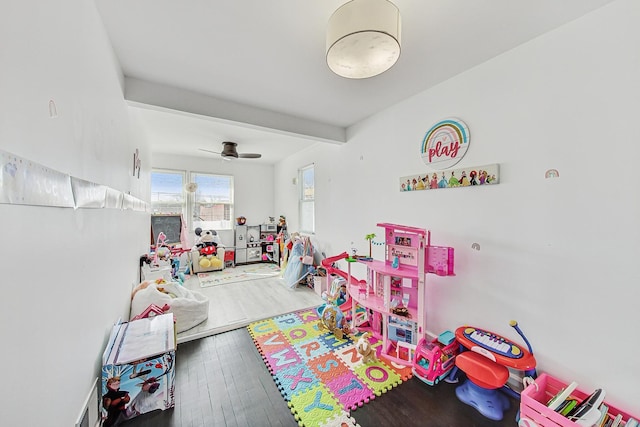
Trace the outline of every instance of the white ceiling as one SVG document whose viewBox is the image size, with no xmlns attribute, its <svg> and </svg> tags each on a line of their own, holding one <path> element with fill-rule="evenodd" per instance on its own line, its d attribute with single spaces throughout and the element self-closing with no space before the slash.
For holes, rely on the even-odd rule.
<svg viewBox="0 0 640 427">
<path fill-rule="evenodd" d="M 292 152 L 303 149 L 319 141 L 325 143 L 345 142 L 345 129 L 363 119 L 614 0 L 394 0 L 402 19 L 402 52 L 397 64 L 384 74 L 364 80 L 346 79 L 333 74 L 325 63 L 325 29 L 331 15 L 345 0 L 95 0 L 116 56 L 126 77 L 125 97 L 129 100 L 133 112 L 148 134 L 153 152 L 199 156 L 213 156 L 198 149 L 220 150 L 222 140 L 238 141 L 238 152 L 262 152 L 263 159 L 242 161 L 272 163 Z"/>
</svg>

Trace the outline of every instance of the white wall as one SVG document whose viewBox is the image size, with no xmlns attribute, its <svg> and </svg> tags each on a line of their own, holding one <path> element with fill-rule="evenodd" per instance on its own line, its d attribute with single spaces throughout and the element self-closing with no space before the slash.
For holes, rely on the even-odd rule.
<svg viewBox="0 0 640 427">
<path fill-rule="evenodd" d="M 457 277 L 429 280 L 429 330 L 452 329 L 467 322 L 518 339 L 506 324 L 516 318 L 533 344 L 541 369 L 567 380 L 576 379 L 584 389 L 604 386 L 611 402 L 640 413 L 638 340 L 632 328 L 636 323 L 639 275 L 634 263 L 640 254 L 640 203 L 637 197 L 635 161 L 640 153 L 634 124 L 640 108 L 640 32 L 634 24 L 640 19 L 640 4 L 633 0 L 621 0 L 404 102 L 350 130 L 350 142 L 342 147 L 321 144 L 256 174 L 256 164 L 236 175 L 237 213 L 256 223 L 271 215 L 286 214 L 292 232 L 297 228 L 297 193 L 291 181 L 299 167 L 315 161 L 317 181 L 317 237 L 328 256 L 350 249 L 352 241 L 365 252 L 364 234 L 381 231 L 374 224 L 384 221 L 431 228 L 434 244 L 455 246 Z M 113 321 L 128 314 L 130 288 L 137 279 L 137 257 L 148 250 L 149 214 L 112 210 L 77 210 L 0 204 L 4 305 L 0 315 L 2 379 L 0 425 L 72 426 L 100 365 L 100 357 Z M 159 158 L 151 158 L 147 141 L 130 122 L 120 88 L 122 79 L 92 1 L 70 0 L 63 2 L 12 0 L 0 8 L 0 148 L 82 179 L 101 183 L 148 201 L 150 165 L 163 167 Z M 495 187 L 408 193 L 397 192 L 397 178 L 426 170 L 419 157 L 419 144 L 430 124 L 452 114 L 466 121 L 471 130 L 471 147 L 461 166 L 501 163 L 501 183 Z M 134 149 L 140 149 L 143 170 L 139 181 L 130 174 Z M 560 179 L 544 180 L 544 172 L 551 167 L 560 170 Z M 57 102 L 58 119 L 48 118 L 49 99 Z M 273 189 L 265 183 L 264 174 L 271 174 Z M 381 257 L 380 247 L 374 247 L 374 256 Z M 198 170 L 217 172 L 203 165 Z M 480 251 L 470 249 L 477 241 Z"/>
<path fill-rule="evenodd" d="M 234 176 L 234 217 L 245 216 L 247 220 L 247 225 L 258 225 L 265 222 L 269 216 L 276 216 L 280 214 L 274 211 L 274 167 L 251 159 L 242 159 L 231 161 L 227 161 L 207 155 L 199 157 L 180 156 L 160 154 L 155 153 L 152 162 L 154 168 L 160 168 L 196 172 L 229 175 Z M 233 230 L 218 231 L 223 245 L 234 246 L 234 237 Z M 193 244 L 194 234 L 193 230 L 189 230 L 189 245 Z"/>
<path fill-rule="evenodd" d="M 636 125 L 640 107 L 640 29 L 640 3 L 634 0 L 620 0 L 483 64 L 375 116 L 349 130 L 349 142 L 343 147 L 318 145 L 277 165 L 275 172 L 276 187 L 285 190 L 276 194 L 276 210 L 287 212 L 291 231 L 297 228 L 297 198 L 291 179 L 298 168 L 314 161 L 316 166 L 316 239 L 329 256 L 348 250 L 354 241 L 361 253 L 369 252 L 365 234 L 381 232 L 379 221 L 430 228 L 433 244 L 451 246 L 456 250 L 456 277 L 428 279 L 428 329 L 436 333 L 470 323 L 522 342 L 508 322 L 516 319 L 534 347 L 540 369 L 567 381 L 576 380 L 586 392 L 601 386 L 608 392 L 609 402 L 640 414 L 640 343 L 633 327 L 637 325 L 640 273 L 635 263 L 640 257 L 640 202 L 638 198 L 638 161 L 640 154 Z M 500 182 L 497 186 L 400 193 L 398 189 L 398 177 L 427 172 L 419 154 L 422 139 L 432 123 L 453 115 L 465 121 L 471 130 L 470 150 L 456 168 L 500 163 Z M 558 169 L 559 179 L 544 179 L 546 169 Z M 382 258 L 382 246 L 374 246 L 374 257 Z M 472 243 L 480 244 L 480 251 L 472 250 Z"/>
<path fill-rule="evenodd" d="M 120 317 L 128 318 L 130 291 L 137 278 L 139 256 L 148 250 L 149 213 L 110 209 L 74 209 L 0 204 L 0 264 L 2 268 L 2 308 L 0 312 L 0 363 L 2 374 L 0 426 L 73 426 L 94 379 L 100 372 L 100 359 L 113 323 Z M 0 149 L 82 179 L 109 186 L 144 200 L 149 200 L 150 153 L 145 139 L 130 127 L 127 109 L 121 90 L 121 76 L 93 2 L 78 0 L 55 2 L 31 0 L 11 0 L 0 7 Z M 139 148 L 143 169 L 139 180 L 132 173 L 133 154 Z M 59 118 L 49 118 L 49 100 L 55 100 Z"/>
</svg>

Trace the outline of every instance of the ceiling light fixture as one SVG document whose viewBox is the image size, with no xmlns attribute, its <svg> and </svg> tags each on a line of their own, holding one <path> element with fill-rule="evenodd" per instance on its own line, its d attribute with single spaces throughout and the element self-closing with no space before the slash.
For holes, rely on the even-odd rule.
<svg viewBox="0 0 640 427">
<path fill-rule="evenodd" d="M 231 142 L 223 142 L 223 149 L 221 153 L 221 155 L 223 158 L 231 160 L 232 158 L 236 158 L 236 160 L 239 156 L 238 153 L 236 149 L 237 145 L 237 143 Z"/>
<path fill-rule="evenodd" d="M 326 56 L 328 66 L 335 73 L 343 77 L 355 79 L 369 78 L 380 74 L 386 71 L 394 65 L 400 56 L 401 47 L 400 43 L 401 19 L 398 8 L 388 0 L 351 0 L 340 7 L 335 11 L 329 20 L 327 31 L 326 44 L 327 49 Z"/>
</svg>

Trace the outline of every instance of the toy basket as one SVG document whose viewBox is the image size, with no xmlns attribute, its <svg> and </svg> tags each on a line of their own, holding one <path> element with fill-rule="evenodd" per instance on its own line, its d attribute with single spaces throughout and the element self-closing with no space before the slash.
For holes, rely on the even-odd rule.
<svg viewBox="0 0 640 427">
<path fill-rule="evenodd" d="M 547 402 L 559 392 L 568 385 L 549 375 L 543 373 L 533 383 L 523 390 L 521 395 L 520 416 L 519 426 L 524 427 L 555 427 L 559 426 L 568 427 L 582 427 L 574 422 L 557 412 L 547 407 Z M 609 405 L 608 412 L 612 417 L 621 414 L 625 423 L 631 416 Z M 581 400 L 586 398 L 589 395 L 577 389 L 570 395 Z"/>
</svg>

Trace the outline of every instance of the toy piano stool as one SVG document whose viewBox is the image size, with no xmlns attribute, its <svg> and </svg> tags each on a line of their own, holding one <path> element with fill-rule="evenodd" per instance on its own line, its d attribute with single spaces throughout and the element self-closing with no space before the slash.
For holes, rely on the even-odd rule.
<svg viewBox="0 0 640 427">
<path fill-rule="evenodd" d="M 484 416 L 490 419 L 498 421 L 502 419 L 505 411 L 509 409 L 509 399 L 498 390 L 506 384 L 509 377 L 509 368 L 525 371 L 533 370 L 536 365 L 536 360 L 531 352 L 505 338 L 494 333 L 469 326 L 462 326 L 456 330 L 455 335 L 458 342 L 469 350 L 457 355 L 455 362 L 456 366 L 466 374 L 468 380 L 456 389 L 456 395 L 463 402 L 474 407 Z"/>
</svg>

